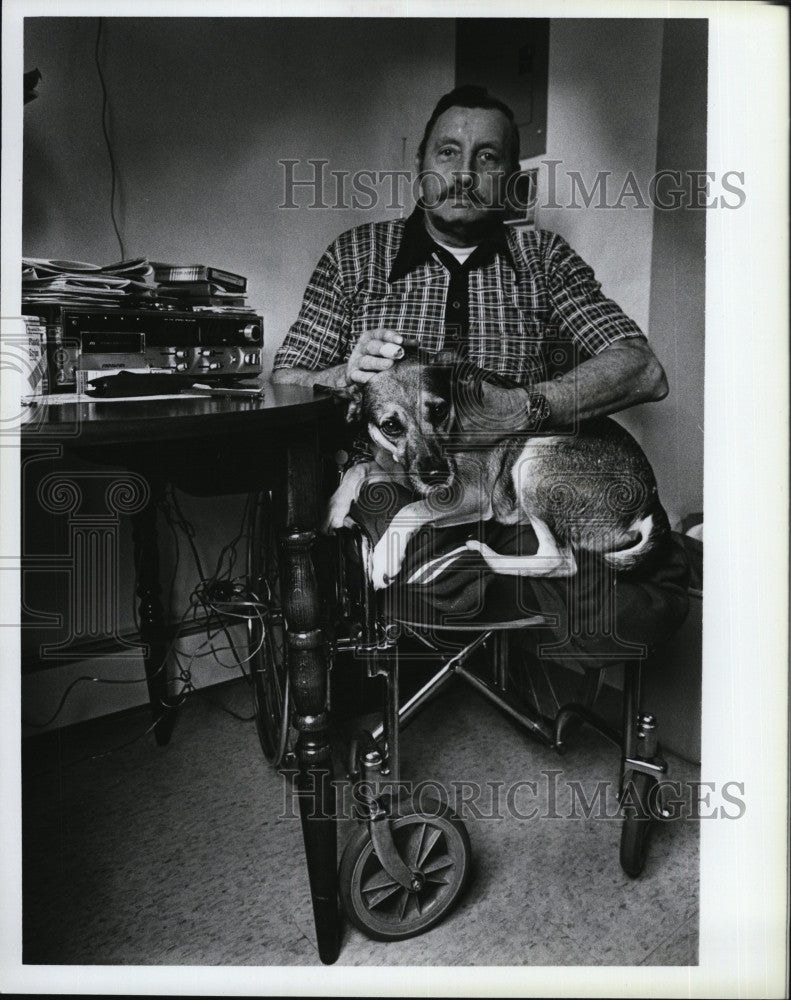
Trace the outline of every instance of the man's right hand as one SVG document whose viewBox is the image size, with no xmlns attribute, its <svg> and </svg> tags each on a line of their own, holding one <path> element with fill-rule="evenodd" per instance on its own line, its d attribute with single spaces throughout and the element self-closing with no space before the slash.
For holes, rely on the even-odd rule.
<svg viewBox="0 0 791 1000">
<path fill-rule="evenodd" d="M 395 331 L 386 329 L 377 329 L 364 333 L 359 339 L 347 361 L 323 370 L 310 370 L 298 367 L 276 369 L 272 374 L 272 382 L 278 384 L 296 384 L 312 387 L 316 385 L 327 386 L 340 390 L 354 384 L 363 385 L 376 373 L 388 369 L 403 356 L 403 345 L 417 343 Z"/>
<path fill-rule="evenodd" d="M 389 369 L 404 353 L 402 346 L 404 339 L 400 333 L 385 328 L 365 332 L 357 342 L 346 364 L 346 378 L 349 383 L 363 384 L 370 380 L 376 373 Z"/>
</svg>

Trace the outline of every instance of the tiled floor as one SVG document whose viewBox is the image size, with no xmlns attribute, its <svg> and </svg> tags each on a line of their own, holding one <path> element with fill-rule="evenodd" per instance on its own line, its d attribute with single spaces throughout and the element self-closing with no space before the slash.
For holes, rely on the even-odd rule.
<svg viewBox="0 0 791 1000">
<path fill-rule="evenodd" d="M 63 735 L 58 746 L 27 748 L 24 829 L 24 961 L 30 963 L 163 965 L 318 965 L 299 819 L 284 817 L 284 781 L 262 760 L 253 724 L 239 722 L 218 708 L 217 701 L 249 714 L 248 694 L 242 683 L 192 698 L 183 709 L 170 745 L 159 749 L 149 736 L 100 759 L 66 763 L 124 742 L 147 727 L 147 714 L 132 715 L 87 737 Z M 622 872 L 617 858 L 621 822 L 610 818 L 574 818 L 572 795 L 582 790 L 590 801 L 598 780 L 615 781 L 617 764 L 614 748 L 586 729 L 563 758 L 535 743 L 467 687 L 458 685 L 426 709 L 405 733 L 403 775 L 414 780 L 433 778 L 449 789 L 482 787 L 477 816 L 463 807 L 475 859 L 469 887 L 456 911 L 426 935 L 397 943 L 376 943 L 346 924 L 339 963 L 354 966 L 419 965 L 689 965 L 698 962 L 698 824 L 687 820 L 658 825 L 644 875 L 633 881 Z M 673 779 L 696 780 L 697 767 L 669 758 Z M 341 820 L 341 846 L 352 821 Z M 554 810 L 547 798 L 553 788 L 556 796 Z"/>
</svg>

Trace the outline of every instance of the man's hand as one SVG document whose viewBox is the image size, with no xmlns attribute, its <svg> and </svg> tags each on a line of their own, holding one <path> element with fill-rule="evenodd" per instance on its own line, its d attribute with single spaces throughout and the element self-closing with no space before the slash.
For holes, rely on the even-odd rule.
<svg viewBox="0 0 791 1000">
<path fill-rule="evenodd" d="M 402 335 L 386 328 L 365 332 L 358 340 L 347 362 L 346 369 L 346 378 L 349 383 L 363 384 L 370 380 L 374 374 L 391 368 L 396 361 L 403 357 L 404 352 L 402 346 L 404 339 Z"/>
<path fill-rule="evenodd" d="M 532 390 L 544 395 L 550 407 L 550 427 L 573 427 L 578 421 L 618 412 L 639 403 L 661 400 L 667 396 L 668 388 L 663 367 L 644 338 L 628 338 L 614 343 L 560 378 L 534 385 Z"/>
<path fill-rule="evenodd" d="M 311 387 L 317 384 L 331 387 L 341 390 L 352 384 L 364 384 L 377 372 L 387 370 L 404 355 L 402 344 L 415 342 L 392 330 L 379 329 L 365 332 L 357 342 L 347 362 L 339 364 L 323 370 L 310 370 L 298 367 L 278 369 L 272 372 L 272 382 L 278 384 L 297 384 Z"/>
</svg>

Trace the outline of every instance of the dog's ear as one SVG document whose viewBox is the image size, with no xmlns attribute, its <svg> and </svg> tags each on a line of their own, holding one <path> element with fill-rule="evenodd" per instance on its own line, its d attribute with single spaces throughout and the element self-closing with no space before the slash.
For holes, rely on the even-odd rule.
<svg viewBox="0 0 791 1000">
<path fill-rule="evenodd" d="M 464 356 L 459 346 L 458 345 L 450 348 L 446 347 L 432 355 L 432 360 L 435 365 L 454 367 L 459 364 L 464 362 Z"/>
<path fill-rule="evenodd" d="M 346 419 L 347 423 L 353 423 L 361 419 L 364 399 L 364 389 L 360 386 L 356 384 L 350 387 L 346 414 Z"/>
<path fill-rule="evenodd" d="M 413 342 L 409 340 L 405 340 L 401 345 L 403 353 L 401 358 L 399 359 L 398 364 L 402 364 L 406 362 L 419 362 L 422 364 L 427 363 L 426 358 L 426 352 L 418 346 L 417 342 Z"/>
<path fill-rule="evenodd" d="M 363 387 L 356 384 L 346 385 L 340 387 L 321 384 L 317 384 L 316 388 L 327 393 L 338 402 L 343 402 L 347 403 L 346 420 L 349 424 L 357 421 L 360 417 L 363 400 Z"/>
</svg>

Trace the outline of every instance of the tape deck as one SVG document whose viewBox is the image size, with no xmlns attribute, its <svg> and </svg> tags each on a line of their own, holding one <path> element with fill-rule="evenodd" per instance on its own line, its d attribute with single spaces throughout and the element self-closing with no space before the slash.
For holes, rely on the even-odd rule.
<svg viewBox="0 0 791 1000">
<path fill-rule="evenodd" d="M 82 390 L 88 377 L 125 370 L 194 376 L 196 381 L 212 384 L 232 384 L 240 379 L 260 376 L 262 372 L 263 318 L 255 312 L 191 311 L 160 311 L 153 309 L 114 309 L 91 307 L 37 304 L 29 306 L 27 311 L 41 317 L 46 325 L 46 367 L 45 393 L 61 393 Z"/>
</svg>

